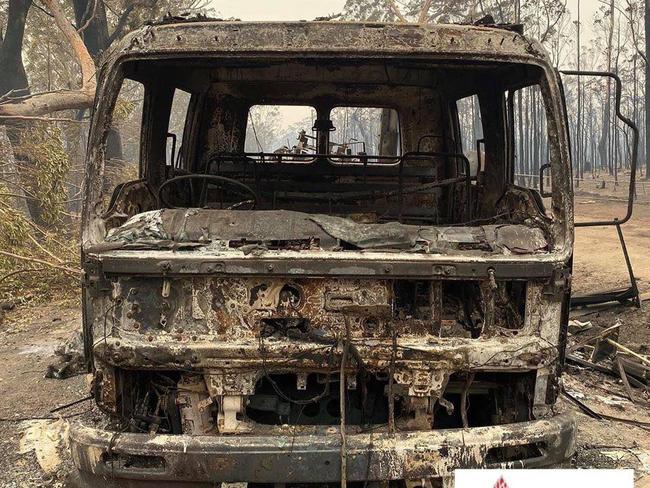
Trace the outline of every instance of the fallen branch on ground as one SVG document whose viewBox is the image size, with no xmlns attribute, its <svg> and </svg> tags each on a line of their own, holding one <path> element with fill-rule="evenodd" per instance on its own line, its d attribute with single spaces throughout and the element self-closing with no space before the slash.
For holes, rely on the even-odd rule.
<svg viewBox="0 0 650 488">
<path fill-rule="evenodd" d="M 42 251 L 53 259 L 60 265 L 64 264 L 64 261 L 59 258 L 42 246 L 31 234 L 27 234 L 27 237 Z"/>
<path fill-rule="evenodd" d="M 57 265 L 41 259 L 37 258 L 30 257 L 18 255 L 10 252 L 0 250 L 0 255 L 2 255 L 19 260 L 27 262 L 37 263 L 55 269 L 57 269 L 66 273 L 77 276 L 80 276 L 84 273 L 79 269 L 75 269 L 60 265 Z"/>
<path fill-rule="evenodd" d="M 648 365 L 650 365 L 650 359 L 647 358 L 641 355 L 622 345 L 617 342 L 610 339 L 606 339 L 607 342 L 612 345 L 618 349 L 627 353 L 638 359 L 644 363 Z"/>
<path fill-rule="evenodd" d="M 646 430 L 650 430 L 650 422 L 641 421 L 619 417 L 612 416 L 597 412 L 592 409 L 564 389 L 563 389 L 561 393 L 587 415 L 597 420 L 606 420 L 619 422 L 635 426 Z"/>
<path fill-rule="evenodd" d="M 31 116 L 23 115 L 24 116 L 10 115 L 0 115 L 0 121 L 6 119 L 10 121 L 24 120 L 29 121 L 59 122 L 72 123 L 78 124 L 86 122 L 85 120 L 78 120 L 62 117 Z"/>
<path fill-rule="evenodd" d="M 567 352 L 571 353 L 587 345 L 596 340 L 600 340 L 601 339 L 615 330 L 621 327 L 622 323 L 620 322 L 604 330 L 598 334 L 570 347 Z"/>
<path fill-rule="evenodd" d="M 34 272 L 38 272 L 43 271 L 48 269 L 46 268 L 24 268 L 26 269 L 21 269 L 13 271 L 4 275 L 4 276 L 0 277 L 0 282 L 4 281 L 12 276 L 17 275 L 23 273 Z"/>
</svg>

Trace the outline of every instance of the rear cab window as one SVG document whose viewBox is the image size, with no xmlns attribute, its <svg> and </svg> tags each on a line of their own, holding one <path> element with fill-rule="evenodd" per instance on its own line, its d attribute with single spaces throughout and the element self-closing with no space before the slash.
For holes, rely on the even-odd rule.
<svg viewBox="0 0 650 488">
<path fill-rule="evenodd" d="M 394 158 L 401 155 L 401 147 L 399 117 L 398 113 L 395 109 L 379 107 L 347 107 L 333 107 L 330 116 L 333 125 L 329 141 L 329 152 L 334 155 L 359 156 L 364 159 L 354 158 L 347 162 L 367 160 L 374 162 L 394 163 L 398 160 Z M 341 158 L 332 158 L 340 163 L 346 160 Z"/>
<path fill-rule="evenodd" d="M 316 110 L 309 106 L 281 105 L 254 105 L 249 109 L 247 121 L 245 140 L 245 151 L 251 153 L 268 153 L 298 155 L 316 154 L 317 150 L 317 135 L 314 126 L 316 118 Z"/>
</svg>

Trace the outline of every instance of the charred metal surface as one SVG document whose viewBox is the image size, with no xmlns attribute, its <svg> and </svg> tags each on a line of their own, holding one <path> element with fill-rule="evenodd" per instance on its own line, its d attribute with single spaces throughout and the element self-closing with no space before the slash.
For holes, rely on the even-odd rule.
<svg viewBox="0 0 650 488">
<path fill-rule="evenodd" d="M 96 483 L 116 477 L 129 480 L 165 481 L 170 479 L 197 482 L 228 482 L 247 481 L 272 483 L 279 479 L 278 473 L 282 473 L 282 480 L 288 482 L 309 482 L 315 478 L 327 482 L 337 482 L 341 475 L 339 464 L 340 448 L 337 437 L 322 432 L 309 435 L 293 435 L 290 426 L 270 436 L 234 436 L 223 438 L 200 436 L 158 436 L 152 439 L 145 434 L 123 434 L 112 440 L 112 433 L 80 427 L 72 432 L 71 438 L 76 464 L 81 467 L 88 483 Z M 556 464 L 572 454 L 575 448 L 573 435 L 574 421 L 570 417 L 559 416 L 551 420 L 543 420 L 502 426 L 391 435 L 383 432 L 349 435 L 348 481 L 406 479 L 420 479 L 424 477 L 451 477 L 456 467 L 477 468 L 537 468 Z M 490 456 L 505 448 L 522 449 L 521 454 L 511 461 L 491 461 Z M 144 465 L 147 459 L 158 461 L 158 465 L 148 469 L 141 469 L 138 463 L 124 463 L 133 455 Z M 527 458 L 525 447 L 536 446 L 539 451 Z M 108 457 L 109 447 L 114 456 Z"/>
<path fill-rule="evenodd" d="M 525 280 L 530 279 L 551 281 L 556 274 L 564 272 L 565 267 L 545 257 L 522 256 L 515 260 L 510 259 L 506 261 L 451 257 L 447 255 L 436 256 L 408 255 L 397 253 L 376 253 L 371 257 L 366 253 L 329 253 L 304 251 L 298 254 L 292 254 L 269 251 L 257 255 L 238 253 L 188 253 L 160 251 L 148 251 L 135 254 L 131 252 L 108 251 L 100 254 L 89 255 L 88 265 L 97 270 L 97 279 L 125 274 L 182 276 L 187 275 L 251 275 L 308 276 L 369 277 L 414 278 L 429 279 L 438 277 L 448 279 L 489 279 L 491 271 L 497 279 Z"/>
<path fill-rule="evenodd" d="M 203 487 L 220 482 L 287 483 L 336 483 L 343 477 L 350 481 L 447 479 L 456 467 L 541 467 L 561 462 L 574 452 L 574 420 L 555 414 L 571 269 L 573 215 L 567 133 L 557 78 L 539 44 L 510 30 L 472 26 L 424 26 L 387 24 L 194 22 L 150 25 L 127 36 L 105 57 L 99 77 L 98 99 L 89 146 L 83 228 L 85 280 L 84 341 L 94 363 L 93 394 L 107 417 L 105 430 L 77 425 L 71 431 L 72 456 L 86 486 L 143 486 L 185 483 Z M 505 95 L 529 85 L 539 85 L 546 110 L 553 184 L 551 199 L 544 202 L 537 191 L 512 184 L 513 153 Z M 118 89 L 124 77 L 146 85 L 139 179 L 111 187 L 104 172 L 106 140 Z M 331 151 L 332 109 L 347 106 L 388 108 L 398 114 L 400 154 L 390 156 Z M 244 152 L 249 109 L 256 104 L 305 105 L 315 110 L 313 153 L 303 153 L 303 145 L 275 152 Z M 483 119 L 485 153 L 476 164 L 462 150 L 456 101 L 476 94 Z M 177 163 L 166 162 L 167 121 L 176 88 L 192 94 Z"/>
<path fill-rule="evenodd" d="M 297 52 L 312 52 L 326 55 L 341 52 L 365 53 L 371 56 L 385 56 L 390 53 L 427 54 L 434 51 L 458 54 L 479 53 L 490 55 L 538 59 L 544 56 L 543 48 L 539 44 L 516 33 L 484 27 L 474 26 L 442 25 L 427 26 L 403 24 L 318 22 L 295 23 L 207 22 L 201 23 L 162 25 L 152 26 L 133 33 L 117 46 L 112 54 L 120 52 L 153 54 L 163 52 L 185 51 L 200 52 L 231 52 L 239 55 L 243 52 L 276 53 L 286 50 Z"/>
<path fill-rule="evenodd" d="M 482 251 L 486 253 L 515 254 L 545 253 L 551 247 L 543 229 L 521 224 L 515 225 L 506 223 L 472 227 L 442 227 L 406 225 L 397 222 L 385 224 L 358 223 L 348 218 L 323 215 L 314 215 L 283 211 L 230 211 L 198 209 L 164 209 L 137 214 L 122 225 L 109 231 L 106 242 L 114 243 L 122 249 L 166 249 L 173 245 L 178 248 L 189 247 L 208 247 L 212 250 L 221 251 L 239 249 L 246 253 L 256 252 L 259 256 L 264 250 L 304 250 L 315 249 L 327 251 L 340 250 L 347 246 L 352 249 L 373 250 L 395 249 L 405 252 L 421 252 L 431 254 L 442 254 L 448 251 Z"/>
</svg>

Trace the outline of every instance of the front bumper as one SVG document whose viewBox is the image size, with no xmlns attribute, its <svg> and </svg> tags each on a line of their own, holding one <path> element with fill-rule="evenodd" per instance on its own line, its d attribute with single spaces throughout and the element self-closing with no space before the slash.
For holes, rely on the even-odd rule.
<svg viewBox="0 0 650 488">
<path fill-rule="evenodd" d="M 70 442 L 73 459 L 86 486 L 145 486 L 149 483 L 158 487 L 187 483 L 196 486 L 221 482 L 287 483 L 338 482 L 341 478 L 340 434 L 334 428 L 318 434 L 304 435 L 250 435 L 211 436 L 119 434 L 76 424 L 70 430 Z M 389 434 L 385 432 L 351 434 L 347 436 L 347 480 L 352 481 L 402 479 L 448 478 L 456 468 L 535 468 L 559 464 L 574 454 L 575 446 L 575 421 L 569 413 L 542 420 L 496 426 Z M 486 458 L 492 449 L 531 445 L 539 446 L 540 456 L 491 465 Z"/>
</svg>

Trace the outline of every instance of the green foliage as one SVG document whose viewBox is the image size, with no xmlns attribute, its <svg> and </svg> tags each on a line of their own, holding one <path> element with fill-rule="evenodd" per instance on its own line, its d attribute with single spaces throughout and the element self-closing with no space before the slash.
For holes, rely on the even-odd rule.
<svg viewBox="0 0 650 488">
<path fill-rule="evenodd" d="M 5 197 L 1 196 L 9 194 L 9 190 L 4 186 L 0 184 L 0 247 L 2 249 L 9 249 L 19 245 L 27 240 L 27 236 L 30 231 L 29 222 L 18 212 L 12 208 L 9 201 L 9 197 Z"/>
<path fill-rule="evenodd" d="M 387 22 L 401 20 L 395 11 L 397 11 L 409 21 L 417 21 L 424 5 L 424 0 L 405 0 L 401 1 L 389 0 L 347 0 L 344 6 L 343 15 L 348 20 L 357 20 Z M 470 0 L 434 0 L 429 9 L 427 18 L 429 22 L 457 22 L 466 20 L 474 15 L 470 12 L 477 2 Z M 484 4 L 490 4 L 489 0 L 485 0 Z"/>
<path fill-rule="evenodd" d="M 70 164 L 68 155 L 64 148 L 61 130 L 57 125 L 45 123 L 36 123 L 26 130 L 18 150 L 20 154 L 28 158 L 32 164 L 33 177 L 31 189 L 37 201 L 39 201 L 43 212 L 43 218 L 46 223 L 53 225 L 61 222 L 61 218 L 67 196 L 65 184 Z"/>
<path fill-rule="evenodd" d="M 43 302 L 53 300 L 77 300 L 79 295 L 79 277 L 75 272 L 77 268 L 79 246 L 76 236 L 61 230 L 46 230 L 38 229 L 4 199 L 0 198 L 0 251 L 4 254 L 0 254 L 0 300 L 9 300 L 21 303 Z M 4 255 L 9 252 L 12 256 Z"/>
<path fill-rule="evenodd" d="M 48 229 L 39 228 L 14 203 L 14 198 L 21 193 L 19 188 L 0 185 L 0 299 L 24 303 L 28 302 L 76 298 L 79 292 L 77 228 L 65 216 L 65 204 L 67 199 L 66 184 L 69 168 L 69 158 L 64 148 L 60 129 L 54 124 L 38 123 L 27 129 L 21 138 L 21 145 L 15 148 L 18 159 L 29 158 L 29 164 L 23 163 L 20 167 L 25 196 L 40 204 Z"/>
</svg>

